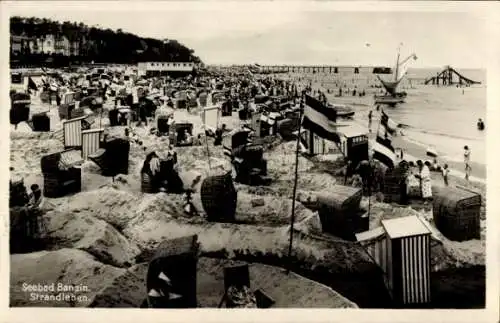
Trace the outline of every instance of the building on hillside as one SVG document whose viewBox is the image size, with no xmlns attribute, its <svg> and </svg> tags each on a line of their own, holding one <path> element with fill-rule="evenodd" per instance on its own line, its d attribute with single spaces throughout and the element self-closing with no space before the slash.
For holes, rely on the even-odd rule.
<svg viewBox="0 0 500 323">
<path fill-rule="evenodd" d="M 61 37 L 54 37 L 55 41 L 54 49 L 54 53 L 57 54 L 65 56 L 70 56 L 70 43 L 67 37 L 63 36 L 59 36 Z"/>
<path fill-rule="evenodd" d="M 64 36 L 57 36 L 50 34 L 38 38 L 34 38 L 30 39 L 29 44 L 29 48 L 31 53 L 36 54 L 58 54 L 66 56 L 75 55 L 79 55 L 79 47 L 80 47 L 78 42 L 71 42 Z M 75 52 L 78 54 L 73 54 Z"/>
<path fill-rule="evenodd" d="M 16 36 L 14 35 L 10 37 L 10 55 L 15 56 L 23 54 L 28 54 L 31 52 L 30 49 L 30 43 L 32 40 L 32 38 L 24 36 Z"/>
<path fill-rule="evenodd" d="M 33 54 L 38 54 L 43 53 L 42 48 L 43 44 L 43 40 L 39 38 L 32 38 L 29 44 L 30 52 Z"/>
<path fill-rule="evenodd" d="M 37 39 L 38 43 L 38 47 L 39 49 L 38 53 L 43 54 L 50 54 L 48 55 L 55 53 L 55 36 L 50 34 L 48 35 L 43 36 L 39 39 Z"/>
<path fill-rule="evenodd" d="M 69 56 L 79 56 L 80 54 L 80 42 L 78 41 L 70 41 L 69 44 Z"/>
<path fill-rule="evenodd" d="M 174 76 L 178 76 L 190 74 L 192 73 L 195 67 L 195 63 L 191 62 L 139 62 L 138 65 L 138 74 L 145 76 L 165 75 Z"/>
</svg>

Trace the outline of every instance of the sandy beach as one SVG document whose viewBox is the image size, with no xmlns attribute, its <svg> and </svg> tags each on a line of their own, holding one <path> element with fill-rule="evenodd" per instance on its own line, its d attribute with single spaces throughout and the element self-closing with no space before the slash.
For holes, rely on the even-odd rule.
<svg viewBox="0 0 500 323">
<path fill-rule="evenodd" d="M 268 161 L 268 171 L 273 180 L 269 187 L 254 187 L 237 183 L 238 201 L 236 217 L 241 224 L 224 224 L 208 223 L 202 218 L 186 218 L 182 211 L 182 199 L 177 195 L 161 193 L 155 194 L 140 193 L 139 169 L 144 155 L 144 146 L 163 152 L 166 144 L 165 137 L 151 136 L 149 126 L 134 129 L 145 145 L 133 144 L 131 148 L 129 174 L 119 176 L 115 182 L 98 174 L 99 170 L 93 162 L 87 160 L 82 167 L 82 193 L 57 199 L 47 199 L 46 213 L 49 241 L 43 248 L 60 252 L 50 256 L 63 259 L 77 250 L 90 254 L 95 260 L 90 261 L 85 254 L 78 255 L 85 267 L 105 264 L 104 276 L 88 283 L 93 285 L 104 284 L 105 289 L 92 294 L 92 300 L 99 300 L 100 306 L 112 306 L 116 303 L 101 300 L 125 283 L 123 276 L 137 270 L 135 266 L 143 266 L 143 255 L 151 251 L 166 237 L 174 238 L 189 234 L 198 234 L 203 254 L 213 257 L 283 265 L 288 244 L 289 222 L 295 160 L 295 142 L 282 142 L 278 137 L 265 154 Z M 320 282 L 326 287 L 323 300 L 314 297 L 300 306 L 319 306 L 321 302 L 338 306 L 355 306 L 370 307 L 385 306 L 382 295 L 383 291 L 375 280 L 360 277 L 369 276 L 373 265 L 363 249 L 333 237 L 323 240 L 316 237 L 321 228 L 318 215 L 300 203 L 298 195 L 294 256 L 300 264 L 295 271 L 306 277 Z M 11 130 L 11 176 L 23 177 L 26 183 L 44 185 L 39 166 L 41 156 L 61 150 L 63 145 L 48 133 L 33 133 L 24 123 Z M 437 244 L 433 247 L 432 272 L 437 275 L 447 271 L 484 265 L 485 223 L 483 216 L 481 240 L 461 242 L 450 241 L 434 229 L 433 236 Z M 324 172 L 321 159 L 299 157 L 299 191 L 327 190 L 344 179 Z M 179 174 L 185 182 L 210 175 L 205 146 L 176 148 L 180 163 Z M 412 214 L 432 223 L 432 209 L 428 206 L 406 207 L 383 203 L 372 197 L 370 228 L 380 226 L 380 220 Z M 18 287 L 25 277 L 36 279 L 49 279 L 43 274 L 28 266 L 20 276 L 15 269 L 29 259 L 41 259 L 49 255 L 43 254 L 12 255 L 11 289 L 17 297 L 11 305 L 24 305 Z M 211 166 L 225 164 L 222 147 L 213 147 L 210 140 Z M 191 114 L 178 110 L 179 118 L 193 122 L 195 129 L 201 129 L 201 119 L 194 109 Z M 61 126 L 56 107 L 50 107 L 51 126 L 55 131 Z M 221 120 L 230 128 L 239 127 L 237 112 Z M 407 144 L 404 151 L 418 157 L 426 153 L 419 146 Z M 34 97 L 31 113 L 50 110 Z M 120 136 L 124 127 L 112 127 L 107 129 L 110 135 Z M 136 299 L 126 304 L 137 305 L 141 297 L 124 294 L 122 299 Z M 204 211 L 197 192 L 193 201 L 198 210 Z M 433 287 L 438 295 L 449 287 L 438 285 Z M 139 279 L 134 281 L 137 287 L 126 287 L 131 292 L 145 282 Z M 66 260 L 53 260 L 55 267 L 65 266 Z M 451 182 L 471 187 L 472 183 L 463 183 L 458 177 Z M 361 208 L 367 211 L 368 197 L 362 199 Z M 434 176 L 433 185 L 442 185 L 439 176 Z M 100 122 L 101 126 L 109 125 L 109 120 L 104 117 Z M 329 287 L 343 295 L 328 292 Z M 112 288 L 106 277 L 113 277 Z M 342 159 L 341 155 L 335 155 L 332 160 Z M 288 303 L 281 295 L 281 304 Z"/>
</svg>

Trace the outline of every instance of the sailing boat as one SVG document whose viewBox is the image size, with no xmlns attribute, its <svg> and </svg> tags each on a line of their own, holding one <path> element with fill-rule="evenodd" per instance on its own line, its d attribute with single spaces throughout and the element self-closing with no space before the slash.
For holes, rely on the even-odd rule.
<svg viewBox="0 0 500 323">
<path fill-rule="evenodd" d="M 387 93 L 384 95 L 379 96 L 375 95 L 375 104 L 383 104 L 394 105 L 398 103 L 403 103 L 406 96 L 406 92 L 397 92 L 397 88 L 400 83 L 407 72 L 408 64 L 407 64 L 411 59 L 416 60 L 417 56 L 413 53 L 404 59 L 405 60 L 400 61 L 400 47 L 398 47 L 398 51 L 396 64 L 394 69 L 393 76 L 392 80 L 386 80 L 382 79 L 378 74 L 377 77 L 384 87 Z"/>
</svg>

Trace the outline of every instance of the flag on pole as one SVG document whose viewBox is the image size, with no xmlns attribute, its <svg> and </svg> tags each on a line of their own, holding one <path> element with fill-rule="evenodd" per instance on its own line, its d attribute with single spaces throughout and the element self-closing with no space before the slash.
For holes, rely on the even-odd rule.
<svg viewBox="0 0 500 323">
<path fill-rule="evenodd" d="M 376 140 L 374 143 L 372 148 L 373 150 L 373 159 L 375 159 L 386 165 L 387 167 L 392 168 L 393 168 L 396 162 L 396 154 L 394 149 L 392 146 L 388 147 L 386 141 L 379 140 L 378 136 Z"/>
<path fill-rule="evenodd" d="M 396 131 L 398 124 L 391 119 L 383 110 L 376 139 L 373 145 L 373 158 L 378 160 L 390 168 L 394 168 L 396 161 L 396 155 L 394 147 L 392 145 L 392 136 Z"/>
<path fill-rule="evenodd" d="M 337 126 L 336 122 L 337 116 L 337 111 L 333 107 L 327 106 L 316 99 L 306 94 L 305 99 L 304 115 L 302 121 L 302 127 L 322 138 L 336 142 L 339 142 L 340 139 L 337 133 Z"/>
<path fill-rule="evenodd" d="M 382 110 L 381 118 L 380 123 L 381 121 L 381 127 L 382 125 L 384 129 L 385 127 L 385 131 L 392 135 L 395 133 L 398 127 L 398 123 L 395 122 Z"/>
</svg>

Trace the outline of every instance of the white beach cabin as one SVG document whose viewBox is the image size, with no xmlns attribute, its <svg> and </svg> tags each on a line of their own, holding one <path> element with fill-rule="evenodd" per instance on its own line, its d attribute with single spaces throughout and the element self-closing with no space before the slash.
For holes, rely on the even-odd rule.
<svg viewBox="0 0 500 323">
<path fill-rule="evenodd" d="M 369 231 L 356 234 L 356 238 L 364 247 L 385 274 L 385 280 L 386 286 L 396 306 L 401 307 L 412 307 L 430 303 L 431 299 L 430 272 L 430 250 L 431 230 L 416 216 L 409 216 L 394 219 L 382 220 L 382 226 Z"/>
</svg>

